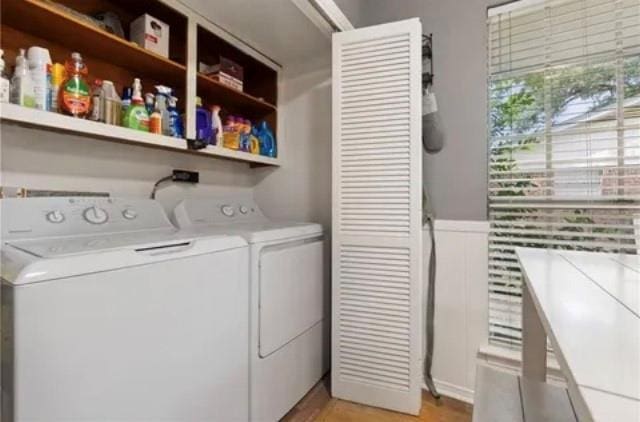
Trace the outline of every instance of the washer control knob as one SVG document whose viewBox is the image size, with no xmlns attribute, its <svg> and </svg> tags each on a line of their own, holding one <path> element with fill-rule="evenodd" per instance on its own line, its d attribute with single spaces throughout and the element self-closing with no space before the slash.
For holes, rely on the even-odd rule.
<svg viewBox="0 0 640 422">
<path fill-rule="evenodd" d="M 105 224 L 108 220 L 108 215 L 106 211 L 96 206 L 93 206 L 88 208 L 83 212 L 83 216 L 86 221 L 92 224 Z"/>
<path fill-rule="evenodd" d="M 241 214 L 246 214 L 250 211 L 249 210 L 246 206 L 243 205 L 239 207 L 239 210 Z"/>
<path fill-rule="evenodd" d="M 233 207 L 229 205 L 223 205 L 222 207 L 221 205 L 221 210 L 222 214 L 228 217 L 233 217 L 235 213 L 235 212 Z"/>
<path fill-rule="evenodd" d="M 65 220 L 65 217 L 63 213 L 57 210 L 53 210 L 55 211 L 51 211 L 46 214 L 46 218 L 48 222 L 56 224 L 61 223 Z"/>
<path fill-rule="evenodd" d="M 129 220 L 133 220 L 137 218 L 138 214 L 134 209 L 128 208 L 124 210 L 123 209 L 122 215 L 125 219 Z"/>
</svg>

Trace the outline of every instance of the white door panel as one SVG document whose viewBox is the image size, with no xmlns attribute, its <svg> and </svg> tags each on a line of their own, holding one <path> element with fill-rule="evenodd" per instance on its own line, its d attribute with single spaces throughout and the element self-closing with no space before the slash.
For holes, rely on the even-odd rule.
<svg viewBox="0 0 640 422">
<path fill-rule="evenodd" d="M 416 19 L 333 34 L 333 190 L 332 393 L 335 397 L 414 414 L 419 412 L 421 400 L 421 284 L 422 277 L 421 232 L 422 170 L 421 123 L 421 24 Z"/>
<path fill-rule="evenodd" d="M 323 318 L 324 263 L 323 254 L 323 242 L 320 240 L 308 243 L 297 243 L 272 249 L 266 248 L 261 251 L 260 266 L 260 328 L 259 349 L 260 357 L 266 357 L 287 343 L 308 330 Z"/>
</svg>

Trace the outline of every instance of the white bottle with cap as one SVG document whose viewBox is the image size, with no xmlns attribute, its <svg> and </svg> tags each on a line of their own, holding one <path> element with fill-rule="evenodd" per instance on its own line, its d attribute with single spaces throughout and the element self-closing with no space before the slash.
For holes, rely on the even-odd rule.
<svg viewBox="0 0 640 422">
<path fill-rule="evenodd" d="M 0 103 L 8 103 L 10 100 L 10 83 L 5 71 L 5 63 L 3 58 L 4 52 L 1 48 L 0 50 Z"/>
<path fill-rule="evenodd" d="M 10 96 L 10 100 L 12 103 L 27 107 L 34 108 L 35 104 L 34 92 L 32 79 L 29 73 L 28 65 L 24 49 L 20 49 L 16 61 L 15 70 L 11 81 Z"/>
<path fill-rule="evenodd" d="M 49 95 L 50 95 L 51 73 L 51 67 L 52 63 L 48 49 L 36 46 L 31 46 L 27 52 L 27 57 L 29 65 L 29 70 L 33 83 L 36 107 L 41 110 L 48 110 L 50 106 Z"/>
</svg>

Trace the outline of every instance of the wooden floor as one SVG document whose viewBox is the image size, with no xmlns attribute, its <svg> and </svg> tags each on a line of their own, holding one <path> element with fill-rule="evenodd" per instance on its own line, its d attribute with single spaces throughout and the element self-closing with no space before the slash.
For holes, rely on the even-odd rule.
<svg viewBox="0 0 640 422">
<path fill-rule="evenodd" d="M 471 421 L 472 406 L 468 404 L 452 399 L 446 398 L 436 401 L 426 391 L 423 395 L 422 409 L 419 416 L 411 416 L 336 399 L 329 397 L 329 382 L 326 377 L 319 383 L 283 418 L 281 422 L 407 422 L 427 421 L 442 422 L 467 422 Z"/>
</svg>

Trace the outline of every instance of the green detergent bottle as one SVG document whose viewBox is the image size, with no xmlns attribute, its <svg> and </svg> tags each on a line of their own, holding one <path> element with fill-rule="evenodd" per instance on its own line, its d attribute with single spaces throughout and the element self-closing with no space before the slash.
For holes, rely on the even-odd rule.
<svg viewBox="0 0 640 422">
<path fill-rule="evenodd" d="M 131 104 L 126 111 L 123 118 L 123 126 L 131 129 L 149 132 L 149 116 L 142 95 L 142 87 L 139 79 L 135 77 L 133 85 L 133 92 L 131 100 Z"/>
</svg>

